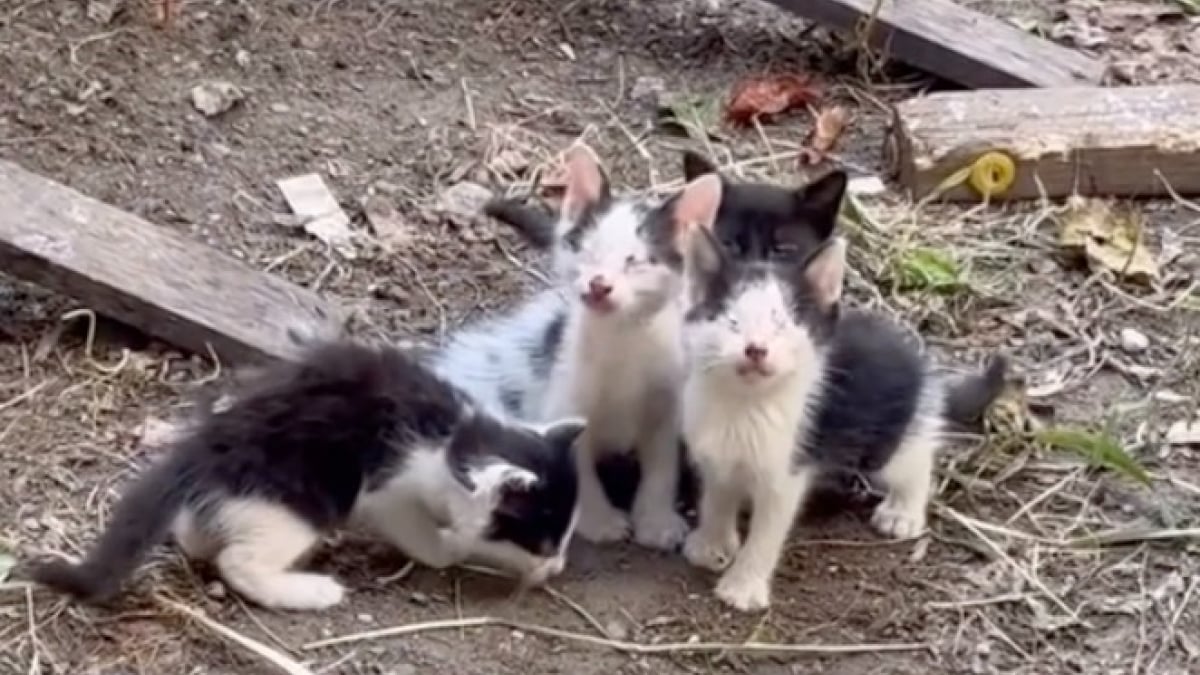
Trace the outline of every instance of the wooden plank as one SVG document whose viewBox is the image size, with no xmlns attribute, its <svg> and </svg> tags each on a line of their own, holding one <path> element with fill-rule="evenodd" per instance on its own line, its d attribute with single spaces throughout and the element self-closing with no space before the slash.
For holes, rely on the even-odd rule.
<svg viewBox="0 0 1200 675">
<path fill-rule="evenodd" d="M 240 362 L 295 357 L 300 347 L 289 332 L 303 339 L 332 338 L 342 333 L 342 312 L 312 292 L 265 273 L 170 229 L 159 227 L 8 162 L 0 161 L 0 270 L 74 297 L 97 312 L 119 319 L 147 333 L 206 356 L 209 345 L 224 362 Z"/>
<path fill-rule="evenodd" d="M 873 0 L 770 0 L 775 4 L 797 14 L 851 34 L 880 5 L 869 40 L 872 46 L 903 62 L 970 88 L 1055 87 L 1100 83 L 1107 69 L 1101 62 L 1086 55 L 1037 37 L 1003 21 L 962 7 L 948 0 Z"/>
<path fill-rule="evenodd" d="M 894 168 L 901 183 L 917 198 L 929 194 L 948 177 L 972 163 L 981 154 L 992 149 L 1010 154 L 1017 167 L 1015 184 L 1000 199 L 1027 199 L 1041 196 L 1059 197 L 1075 193 L 1102 196 L 1160 196 L 1169 194 L 1164 179 L 1180 194 L 1200 193 L 1200 114 L 1200 85 L 1165 85 L 1159 86 L 1112 88 L 1086 87 L 939 93 L 908 100 L 899 104 L 889 143 Z M 976 200 L 980 197 L 964 184 L 944 195 L 949 200 Z"/>
</svg>

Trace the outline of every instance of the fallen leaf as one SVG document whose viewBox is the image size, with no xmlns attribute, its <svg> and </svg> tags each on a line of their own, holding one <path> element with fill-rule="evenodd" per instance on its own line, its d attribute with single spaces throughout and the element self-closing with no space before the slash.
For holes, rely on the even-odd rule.
<svg viewBox="0 0 1200 675">
<path fill-rule="evenodd" d="M 926 290 L 942 292 L 952 292 L 964 287 L 962 270 L 956 261 L 947 253 L 934 248 L 919 247 L 905 250 L 898 259 L 898 279 L 901 290 Z"/>
<path fill-rule="evenodd" d="M 717 130 L 720 119 L 720 101 L 694 96 L 689 97 L 670 97 L 658 107 L 658 120 L 664 130 L 683 134 L 695 140 L 707 141 L 718 137 Z"/>
<path fill-rule="evenodd" d="M 207 117 L 213 117 L 229 110 L 236 104 L 244 99 L 244 93 L 239 87 L 227 81 L 208 81 L 195 86 L 191 91 L 192 100 L 194 107 Z"/>
<path fill-rule="evenodd" d="M 819 93 L 813 85 L 810 77 L 798 74 L 778 74 L 746 79 L 736 85 L 726 106 L 725 116 L 728 121 L 737 125 L 749 125 L 756 119 L 767 118 L 810 103 L 819 98 Z"/>
<path fill-rule="evenodd" d="M 1145 222 L 1139 214 L 1130 209 L 1117 210 L 1108 203 L 1100 199 L 1075 196 L 1068 200 L 1068 209 L 1061 219 L 1060 244 L 1067 253 L 1084 259 L 1092 271 L 1108 270 L 1135 283 L 1148 284 L 1157 279 L 1159 272 L 1157 262 L 1141 240 Z"/>
<path fill-rule="evenodd" d="M 413 233 L 411 226 L 403 220 L 389 199 L 381 195 L 372 195 L 366 199 L 363 208 L 366 218 L 377 238 L 387 249 L 394 249 L 402 247 L 412 239 Z"/>
<path fill-rule="evenodd" d="M 516 149 L 509 149 L 496 154 L 488 164 L 488 169 L 495 174 L 507 178 L 514 178 L 523 176 L 530 166 L 530 162 L 526 156 Z"/>
<path fill-rule="evenodd" d="M 849 109 L 839 105 L 835 105 L 819 111 L 816 115 L 812 133 L 807 147 L 802 148 L 798 156 L 801 165 L 814 165 L 823 162 L 836 145 L 849 123 L 850 119 Z"/>
<path fill-rule="evenodd" d="M 316 237 L 348 260 L 358 257 L 353 245 L 353 234 L 349 227 L 349 218 L 341 208 L 333 194 L 318 174 L 313 173 L 293 177 L 277 181 L 277 185 L 294 213 L 303 220 L 303 226 L 306 232 Z"/>
<path fill-rule="evenodd" d="M 1118 441 L 1106 432 L 1090 432 L 1084 430 L 1060 427 L 1042 430 L 1036 434 L 1037 440 L 1049 446 L 1077 453 L 1094 465 L 1115 471 L 1146 485 L 1151 483 L 1150 476 L 1138 461 L 1128 454 Z"/>
</svg>

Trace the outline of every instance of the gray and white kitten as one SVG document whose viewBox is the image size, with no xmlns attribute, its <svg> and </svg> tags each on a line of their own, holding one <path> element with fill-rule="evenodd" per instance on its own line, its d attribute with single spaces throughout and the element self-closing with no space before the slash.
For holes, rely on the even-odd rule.
<svg viewBox="0 0 1200 675">
<path fill-rule="evenodd" d="M 985 373 L 952 381 L 936 375 L 918 349 L 898 327 L 878 315 L 839 311 L 845 265 L 845 242 L 836 236 L 805 260 L 734 260 L 707 230 L 698 230 L 691 240 L 688 256 L 690 306 L 684 331 L 688 370 L 683 396 L 683 434 L 702 480 L 698 527 L 688 538 L 683 549 L 690 563 L 722 573 L 715 595 L 739 610 L 750 611 L 768 607 L 773 574 L 795 517 L 816 479 L 828 472 L 861 471 L 880 482 L 887 495 L 871 519 L 876 528 L 890 537 L 909 538 L 924 530 L 935 456 L 946 421 L 968 423 L 988 407 L 1004 385 L 1005 361 L 997 357 Z M 748 501 L 753 512 L 744 544 L 737 528 L 738 511 Z M 703 188 L 720 195 L 720 182 L 704 178 Z"/>
<path fill-rule="evenodd" d="M 611 453 L 637 452 L 641 476 L 632 507 L 632 530 L 639 544 L 668 550 L 682 543 L 688 525 L 674 507 L 679 477 L 679 392 L 684 370 L 681 341 L 683 268 L 682 247 L 687 231 L 696 227 L 711 227 L 718 204 L 689 186 L 664 204 L 638 198 L 613 196 L 595 153 L 578 143 L 566 152 L 567 186 L 554 236 L 555 286 L 530 299 L 511 314 L 482 322 L 455 335 L 434 360 L 434 367 L 492 410 L 530 421 L 577 414 L 588 420 L 588 431 L 581 436 L 578 451 L 580 512 L 577 532 L 594 543 L 622 539 L 630 531 L 630 518 L 608 500 L 595 469 L 597 460 Z"/>
</svg>

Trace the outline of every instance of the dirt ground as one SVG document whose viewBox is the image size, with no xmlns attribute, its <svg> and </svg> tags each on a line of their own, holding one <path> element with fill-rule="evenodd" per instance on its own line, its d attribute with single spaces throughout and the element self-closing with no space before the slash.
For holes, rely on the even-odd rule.
<svg viewBox="0 0 1200 675">
<path fill-rule="evenodd" d="M 1045 424 L 1107 429 L 1151 475 L 1151 487 L 1089 465 L 1079 453 L 1049 451 L 1010 429 L 948 450 L 928 539 L 885 543 L 869 529 L 864 508 L 848 508 L 799 524 L 776 582 L 775 605 L 763 616 L 738 616 L 711 597 L 712 578 L 673 557 L 624 546 L 599 549 L 579 543 L 554 591 L 514 596 L 509 583 L 471 571 L 407 570 L 397 554 L 348 535 L 314 560 L 354 589 L 344 606 L 319 614 L 285 614 L 248 606 L 165 547 L 114 609 L 87 608 L 0 578 L 0 673 L 275 673 L 248 649 L 164 607 L 158 593 L 325 673 L 762 673 L 1186 673 L 1200 669 L 1200 448 L 1163 443 L 1162 429 L 1195 413 L 1200 396 L 1200 208 L 1183 202 L 1138 204 L 1163 273 L 1153 288 L 1143 288 L 1064 264 L 1055 249 L 1060 208 L 914 209 L 895 197 L 869 201 L 870 219 L 853 231 L 856 298 L 911 320 L 937 352 L 971 365 L 995 348 L 1009 352 L 1028 381 L 1028 400 Z M 660 78 L 668 92 L 716 102 L 742 77 L 772 69 L 814 72 L 857 116 L 838 158 L 855 175 L 879 174 L 886 105 L 931 84 L 926 76 L 897 67 L 869 69 L 844 42 L 755 0 L 729 1 L 717 12 L 694 14 L 688 1 L 218 0 L 185 3 L 171 30 L 153 28 L 148 2 L 128 0 L 110 21 L 95 0 L 4 0 L 0 8 L 0 156 L 323 293 L 353 309 L 355 331 L 372 337 L 434 339 L 460 322 L 506 304 L 534 281 L 536 261 L 510 233 L 487 221 L 446 217 L 438 196 L 465 179 L 499 190 L 528 186 L 511 167 L 544 168 L 556 152 L 581 134 L 599 150 L 619 186 L 667 188 L 680 177 L 678 149 L 703 144 L 654 130 L 644 78 Z M 145 418 L 162 418 L 214 373 L 213 365 L 100 319 L 92 340 L 78 303 L 0 275 L 0 547 L 19 557 L 82 550 L 145 454 L 138 443 Z M 1155 2 L 1053 2 L 1034 8 L 1022 2 L 978 4 L 1100 56 L 1127 82 L 1200 81 L 1200 24 L 1174 4 Z M 392 249 L 364 244 L 356 260 L 341 259 L 277 215 L 288 212 L 273 181 L 312 170 L 322 174 L 363 233 L 367 196 L 392 204 L 405 222 Z M 793 156 L 811 125 L 802 111 L 756 131 L 722 131 L 713 143 L 730 172 L 799 184 Z M 952 252 L 971 279 L 950 290 L 897 289 L 894 262 L 917 245 Z M 308 650 L 311 641 L 390 626 L 480 616 L 498 616 L 526 627 L 451 628 Z M 738 648 L 697 651 L 703 642 L 898 646 L 838 654 L 755 655 Z M 246 99 L 211 119 L 193 108 L 189 91 L 210 79 L 235 83 Z M 543 634 L 543 627 L 660 647 L 640 654 Z M 1128 540 L 1103 546 L 1079 538 L 1114 529 Z M 1122 343 L 1128 327 L 1147 337 L 1147 348 Z"/>
</svg>

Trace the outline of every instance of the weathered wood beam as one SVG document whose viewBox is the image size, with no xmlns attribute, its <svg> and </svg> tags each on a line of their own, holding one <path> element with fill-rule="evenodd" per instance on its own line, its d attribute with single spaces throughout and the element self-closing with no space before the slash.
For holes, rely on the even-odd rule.
<svg viewBox="0 0 1200 675">
<path fill-rule="evenodd" d="M 1200 85 L 1185 84 L 1120 88 L 1078 87 L 1055 89 L 995 90 L 938 93 L 901 102 L 888 144 L 899 179 L 917 198 L 929 194 L 947 178 L 990 150 L 1006 153 L 1016 162 L 1015 183 L 1000 199 L 1059 197 L 1071 194 L 1150 197 L 1170 194 L 1168 186 L 1181 194 L 1200 194 L 1200 99 Z M 944 194 L 950 201 L 980 198 L 965 184 Z"/>
<path fill-rule="evenodd" d="M 875 48 L 905 63 L 970 88 L 1053 87 L 1101 83 L 1106 66 L 1091 57 L 1030 34 L 1000 20 L 962 7 L 949 0 L 770 0 L 775 4 L 797 14 L 853 35 L 870 20 L 869 43 Z M 870 21 L 877 4 L 878 12 Z"/>
<path fill-rule="evenodd" d="M 306 340 L 338 337 L 343 327 L 341 311 L 312 292 L 265 273 L 175 231 L 154 225 L 9 162 L 0 161 L 0 270 L 70 296 L 98 312 L 116 318 L 168 342 L 207 356 L 210 347 L 224 362 L 252 362 L 297 356 L 300 348 L 292 334 Z"/>
</svg>

